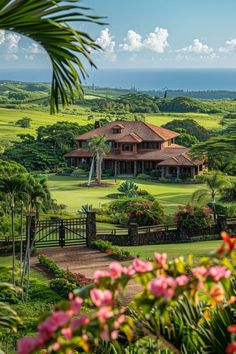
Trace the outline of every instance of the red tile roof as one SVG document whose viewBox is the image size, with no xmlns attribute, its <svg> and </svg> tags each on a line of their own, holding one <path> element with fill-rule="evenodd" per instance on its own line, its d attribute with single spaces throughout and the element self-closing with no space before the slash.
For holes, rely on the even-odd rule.
<svg viewBox="0 0 236 354">
<path fill-rule="evenodd" d="M 122 121 L 118 122 L 112 122 L 79 136 L 74 139 L 77 140 L 87 140 L 91 139 L 94 135 L 102 135 L 102 134 L 106 135 L 107 139 L 117 141 L 122 138 L 126 136 L 134 133 L 143 141 L 154 141 L 159 142 L 169 140 L 174 138 L 178 136 L 179 134 L 173 131 L 163 128 L 157 126 L 149 123 L 143 122 L 136 122 Z M 121 131 L 121 133 L 114 134 L 112 129 L 121 124 L 124 128 Z"/>
<path fill-rule="evenodd" d="M 127 135 L 116 140 L 118 142 L 131 143 L 135 142 L 133 143 L 139 143 L 143 141 L 143 139 L 138 136 L 138 135 L 134 133 L 131 133 Z"/>
<path fill-rule="evenodd" d="M 199 163 L 199 161 L 195 161 L 191 160 L 191 157 L 186 153 L 181 153 L 181 154 L 177 156 L 173 156 L 163 161 L 158 164 L 160 166 L 197 166 Z"/>
<path fill-rule="evenodd" d="M 120 154 L 119 152 L 111 152 L 103 158 L 105 159 L 103 160 L 144 160 L 161 161 L 166 160 L 174 156 L 178 156 L 186 153 L 190 150 L 188 148 L 182 147 L 178 145 L 173 144 L 168 147 L 159 150 L 143 151 L 136 154 L 132 153 L 128 154 L 129 153 L 124 153 Z M 65 157 L 91 157 L 92 155 L 90 151 L 89 150 L 81 149 L 77 149 L 65 155 Z"/>
</svg>

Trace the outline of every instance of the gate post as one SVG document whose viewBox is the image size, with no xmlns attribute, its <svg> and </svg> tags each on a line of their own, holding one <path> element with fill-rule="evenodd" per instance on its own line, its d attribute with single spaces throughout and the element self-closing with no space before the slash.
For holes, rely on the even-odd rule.
<svg viewBox="0 0 236 354">
<path fill-rule="evenodd" d="M 26 217 L 26 241 L 27 243 L 29 238 L 29 245 L 31 249 L 35 240 L 36 230 L 36 220 L 35 215 L 29 214 Z"/>
<path fill-rule="evenodd" d="M 132 223 L 129 225 L 128 234 L 128 241 L 130 246 L 137 245 L 139 245 L 139 239 L 138 228 L 138 224 L 134 223 Z"/>
<path fill-rule="evenodd" d="M 63 248 L 65 245 L 65 228 L 63 222 L 63 220 L 60 220 L 59 231 L 59 246 Z"/>
<path fill-rule="evenodd" d="M 92 211 L 88 211 L 90 212 L 87 212 L 86 223 L 86 242 L 88 247 L 90 247 L 92 242 L 96 240 L 96 212 Z"/>
</svg>

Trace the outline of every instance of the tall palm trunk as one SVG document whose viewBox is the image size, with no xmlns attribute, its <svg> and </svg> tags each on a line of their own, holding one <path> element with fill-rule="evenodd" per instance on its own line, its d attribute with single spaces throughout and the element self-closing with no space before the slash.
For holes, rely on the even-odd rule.
<svg viewBox="0 0 236 354">
<path fill-rule="evenodd" d="M 88 188 L 90 186 L 93 173 L 94 169 L 94 158 L 93 156 L 91 164 L 90 169 L 88 180 Z"/>
<path fill-rule="evenodd" d="M 216 222 L 217 217 L 216 210 L 216 199 L 215 192 L 212 192 L 212 206 L 214 221 Z"/>
<path fill-rule="evenodd" d="M 102 166 L 103 158 L 104 157 L 100 156 L 99 165 L 99 179 L 98 183 L 101 184 L 102 176 Z"/>
<path fill-rule="evenodd" d="M 101 183 L 101 179 L 99 173 L 100 160 L 100 156 L 98 152 L 97 151 L 96 158 L 96 180 L 99 185 Z"/>
</svg>

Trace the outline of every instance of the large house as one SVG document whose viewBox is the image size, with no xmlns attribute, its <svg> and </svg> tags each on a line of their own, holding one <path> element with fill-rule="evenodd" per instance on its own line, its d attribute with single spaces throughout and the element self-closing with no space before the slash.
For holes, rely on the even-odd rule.
<svg viewBox="0 0 236 354">
<path fill-rule="evenodd" d="M 206 161 L 194 160 L 188 154 L 189 150 L 188 148 L 175 144 L 175 139 L 179 134 L 173 131 L 145 122 L 116 121 L 97 128 L 75 138 L 77 149 L 65 155 L 70 162 L 70 166 L 78 166 L 91 163 L 92 155 L 88 148 L 88 141 L 96 135 L 105 135 L 111 151 L 104 157 L 103 164 L 103 170 L 112 170 L 115 176 L 134 176 L 141 173 L 149 173 L 154 170 L 157 170 L 160 178 L 179 178 L 188 177 L 193 178 L 197 175 L 202 173 L 206 168 Z"/>
</svg>

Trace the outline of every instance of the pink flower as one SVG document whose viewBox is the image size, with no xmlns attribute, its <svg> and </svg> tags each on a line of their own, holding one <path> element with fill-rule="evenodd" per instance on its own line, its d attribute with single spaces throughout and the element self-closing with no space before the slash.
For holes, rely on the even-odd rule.
<svg viewBox="0 0 236 354">
<path fill-rule="evenodd" d="M 206 275 L 211 277 L 216 281 L 218 281 L 223 278 L 229 278 L 231 273 L 230 270 L 225 267 L 217 265 L 216 266 L 212 266 L 208 268 L 207 273 Z"/>
<path fill-rule="evenodd" d="M 114 327 L 115 329 L 119 329 L 121 324 L 125 321 L 125 315 L 123 315 L 119 316 L 119 317 L 114 323 Z"/>
<path fill-rule="evenodd" d="M 201 267 L 197 267 L 192 269 L 192 271 L 193 275 L 197 277 L 199 279 L 200 279 L 204 276 L 205 276 L 207 272 L 207 268 L 202 266 Z"/>
<path fill-rule="evenodd" d="M 176 279 L 174 279 L 170 277 L 159 276 L 158 278 L 154 280 L 149 283 L 149 289 L 152 294 L 157 297 L 162 296 L 167 300 L 172 298 L 174 295 L 177 284 L 175 280 Z"/>
<path fill-rule="evenodd" d="M 68 328 L 63 328 L 61 331 L 62 335 L 68 340 L 70 340 L 72 337 L 72 330 L 69 326 Z"/>
<path fill-rule="evenodd" d="M 25 337 L 19 341 L 17 347 L 17 354 L 29 354 L 33 352 L 37 347 L 36 340 L 33 338 L 29 337 Z"/>
<path fill-rule="evenodd" d="M 106 306 L 108 306 L 113 304 L 112 292 L 109 290 L 105 290 L 103 291 L 95 288 L 91 290 L 90 295 L 93 302 L 97 307 Z"/>
<path fill-rule="evenodd" d="M 111 318 L 112 316 L 113 318 L 113 313 L 110 309 L 106 307 L 103 307 L 99 309 L 95 315 L 95 317 L 96 317 L 101 321 L 99 322 L 105 323 L 107 319 Z"/>
<path fill-rule="evenodd" d="M 122 271 L 123 273 L 124 274 L 129 276 L 133 276 L 135 274 L 135 270 L 132 265 L 128 267 L 123 267 Z"/>
<path fill-rule="evenodd" d="M 110 276 L 114 279 L 120 277 L 122 273 L 122 265 L 118 262 L 112 262 L 109 266 L 109 272 Z"/>
<path fill-rule="evenodd" d="M 115 330 L 111 332 L 111 338 L 112 340 L 116 340 L 118 337 L 118 332 Z"/>
<path fill-rule="evenodd" d="M 101 338 L 105 341 L 109 341 L 110 339 L 108 328 L 108 326 L 104 326 L 104 328 L 103 332 L 100 333 Z"/>
<path fill-rule="evenodd" d="M 86 315 L 82 315 L 79 319 L 73 319 L 71 323 L 71 328 L 74 329 L 80 326 L 85 326 L 89 324 L 90 320 Z"/>
<path fill-rule="evenodd" d="M 110 277 L 110 273 L 108 271 L 104 271 L 99 270 L 95 271 L 94 276 L 94 280 L 97 284 L 99 282 L 100 278 L 106 277 Z"/>
<path fill-rule="evenodd" d="M 151 271 L 153 270 L 153 266 L 152 265 L 150 262 L 146 262 L 141 260 L 137 258 L 133 262 L 133 267 L 137 273 L 142 273 L 146 272 Z"/>
<path fill-rule="evenodd" d="M 166 253 L 160 254 L 162 253 L 154 253 L 154 256 L 155 260 L 158 264 L 159 265 L 163 268 L 164 268 L 167 262 L 167 255 Z"/>
<path fill-rule="evenodd" d="M 57 343 L 54 343 L 51 347 L 52 350 L 56 352 L 57 351 L 60 349 L 60 344 L 56 342 Z"/>
<path fill-rule="evenodd" d="M 70 315 L 66 312 L 60 311 L 56 311 L 42 323 L 38 326 L 39 331 L 38 340 L 42 340 L 43 341 L 47 340 L 53 335 L 56 330 L 62 326 L 63 326 L 69 321 L 70 317 Z"/>
<path fill-rule="evenodd" d="M 189 281 L 189 277 L 185 275 L 180 275 L 182 276 L 179 276 L 175 279 L 178 286 L 182 286 L 186 285 Z"/>
<path fill-rule="evenodd" d="M 72 316 L 78 314 L 80 311 L 83 301 L 82 299 L 77 296 L 75 297 L 73 298 L 75 299 L 70 300 L 70 311 L 72 312 Z"/>
</svg>

